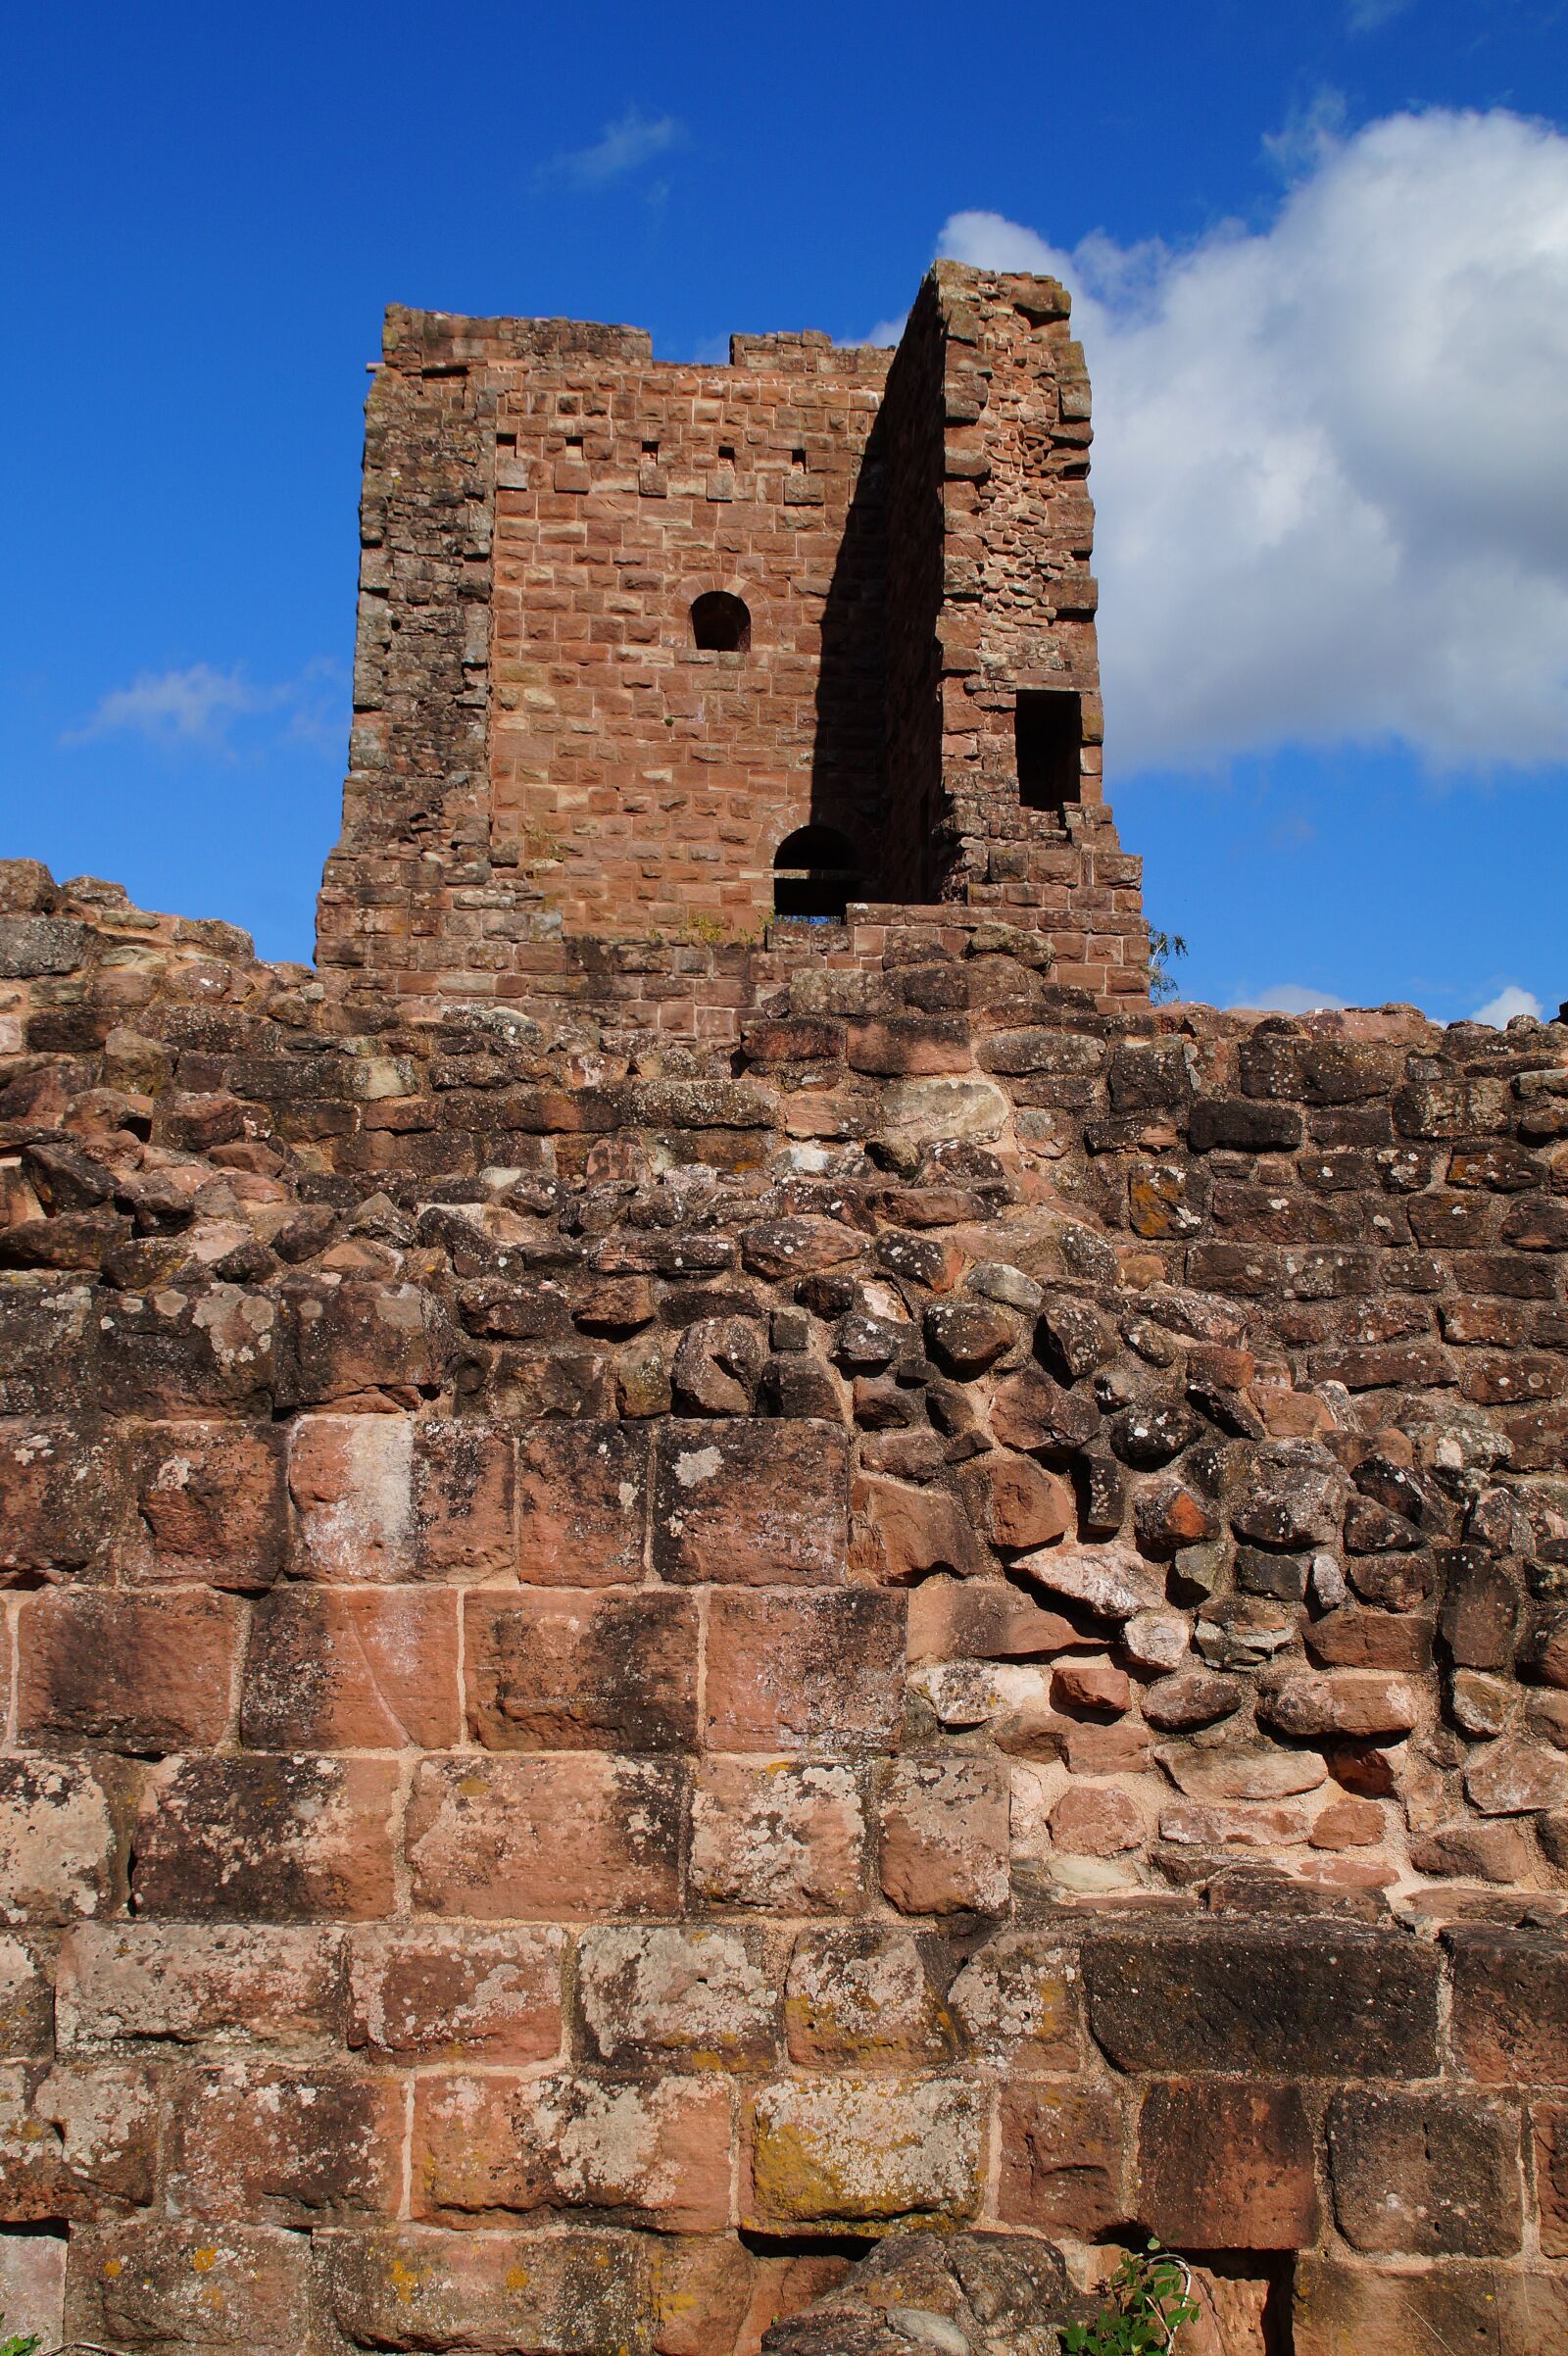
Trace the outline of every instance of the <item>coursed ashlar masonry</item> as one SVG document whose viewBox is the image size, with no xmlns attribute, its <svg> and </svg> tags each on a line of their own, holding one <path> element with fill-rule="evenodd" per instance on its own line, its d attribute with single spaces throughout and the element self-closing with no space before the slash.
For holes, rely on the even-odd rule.
<svg viewBox="0 0 1568 2356">
<path fill-rule="evenodd" d="M 0 862 L 0 2301 L 9 2324 L 151 2356 L 1042 2356 L 1150 2232 L 1186 2255 L 1202 2308 L 1183 2356 L 1536 2356 L 1568 2341 L 1568 1029 L 1434 1025 L 1407 1006 L 1296 1019 L 1150 1005 L 1138 878 L 1102 800 L 1084 370 L 1057 286 L 938 266 L 893 356 L 803 336 L 736 338 L 728 368 L 662 364 L 627 329 L 393 313 L 369 406 L 352 767 L 312 966 L 261 962 L 233 927 L 144 912 L 114 885 Z"/>
</svg>

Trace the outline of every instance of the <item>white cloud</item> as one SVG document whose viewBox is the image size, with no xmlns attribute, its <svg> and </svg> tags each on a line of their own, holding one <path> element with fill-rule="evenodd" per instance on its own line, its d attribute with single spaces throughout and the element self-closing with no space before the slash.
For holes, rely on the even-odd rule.
<svg viewBox="0 0 1568 2356">
<path fill-rule="evenodd" d="M 1232 1003 L 1235 1006 L 1252 1010 L 1262 1010 L 1298 1014 L 1323 1010 L 1341 1010 L 1349 1003 L 1330 993 L 1294 983 L 1280 983 Z"/>
<path fill-rule="evenodd" d="M 134 735 L 164 749 L 230 753 L 242 722 L 270 720 L 278 734 L 318 746 L 347 742 L 338 665 L 325 659 L 311 663 L 294 679 L 270 685 L 252 683 L 240 665 L 224 671 L 205 663 L 160 672 L 140 672 L 128 687 L 107 692 L 81 725 L 65 733 L 61 741 L 70 747 L 116 735 Z"/>
<path fill-rule="evenodd" d="M 1220 227 L 1190 251 L 1091 237 L 1068 256 L 1031 229 L 993 214 L 959 213 L 944 226 L 937 250 L 985 267 L 1048 270 L 1068 278 L 1098 395 L 1095 466 L 1109 761 L 1114 771 L 1207 765 L 1265 749 L 1404 742 L 1437 770 L 1559 762 L 1568 734 L 1568 136 L 1508 113 L 1389 117 L 1347 138 L 1321 127 L 1293 157 L 1298 172 L 1268 228 Z"/>
<path fill-rule="evenodd" d="M 1354 32 L 1366 32 L 1378 29 L 1407 9 L 1413 0 L 1349 0 L 1348 15 L 1348 27 Z"/>
<path fill-rule="evenodd" d="M 1470 1020 L 1502 1028 L 1515 1015 L 1528 1015 L 1540 1020 L 1544 1019 L 1545 1011 L 1540 1000 L 1532 993 L 1517 985 L 1508 985 L 1485 1005 L 1475 1010 Z"/>
<path fill-rule="evenodd" d="M 585 148 L 561 154 L 544 167 L 542 176 L 558 177 L 578 188 L 600 187 L 627 175 L 657 156 L 681 143 L 686 133 L 677 120 L 670 116 L 649 117 L 632 105 L 615 121 L 606 124 L 599 139 Z"/>
</svg>

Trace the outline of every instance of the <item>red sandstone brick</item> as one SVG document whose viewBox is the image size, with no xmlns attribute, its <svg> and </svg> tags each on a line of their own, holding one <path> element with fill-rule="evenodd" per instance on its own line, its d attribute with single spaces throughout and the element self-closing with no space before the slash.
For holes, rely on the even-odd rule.
<svg viewBox="0 0 1568 2356">
<path fill-rule="evenodd" d="M 671 1421 L 659 1428 L 655 1484 L 654 1562 L 661 1575 L 675 1581 L 761 1586 L 779 1584 L 816 1585 L 843 1582 L 847 1547 L 847 1446 L 839 1428 L 810 1421 L 739 1419 L 732 1421 Z"/>
<path fill-rule="evenodd" d="M 1000 2215 L 1004 2222 L 1093 2240 L 1120 2223 L 1128 2213 L 1123 2187 L 1124 2124 L 1118 2092 L 1043 2081 L 1013 2080 L 1002 2091 L 999 2119 L 1001 2145 Z"/>
<path fill-rule="evenodd" d="M 87 1766 L 74 1762 L 14 1756 L 0 1759 L 0 1922 L 59 1924 L 109 1911 L 116 1880 L 117 1844 L 107 1793 Z"/>
<path fill-rule="evenodd" d="M 457 1580 L 509 1578 L 515 1575 L 515 1445 L 510 1429 L 465 1417 L 455 1421 L 422 1421 L 415 1428 L 412 1486 L 416 1553 L 420 1572 L 425 1576 Z"/>
<path fill-rule="evenodd" d="M 92 2219 L 115 2216 L 152 2201 L 156 2183 L 158 2124 L 155 2081 L 146 2069 L 115 2063 L 11 2066 L 0 2069 L 0 2222 L 19 2225 L 56 2218 Z"/>
<path fill-rule="evenodd" d="M 748 2106 L 749 2184 L 743 2194 L 743 2214 L 765 2229 L 861 2223 L 911 2217 L 958 2221 L 972 2215 L 979 2203 L 984 2103 L 978 2086 L 959 2079 L 817 2078 L 776 2082 L 760 2089 Z"/>
<path fill-rule="evenodd" d="M 194 2225 L 174 2220 L 105 2225 L 73 2233 L 68 2276 L 67 2328 L 75 2336 L 131 2347 L 188 2349 L 202 2356 L 232 2348 L 250 2356 L 298 2356 L 310 2333 L 310 2245 L 300 2234 L 266 2227 Z"/>
<path fill-rule="evenodd" d="M 872 1589 L 826 1595 L 717 1593 L 708 1616 L 705 1741 L 710 1748 L 735 1751 L 863 1748 L 892 1742 L 904 1705 L 905 1620 L 903 1599 Z"/>
<path fill-rule="evenodd" d="M 1140 2122 L 1138 2214 L 1161 2239 L 1211 2248 L 1290 2249 L 1312 2245 L 1317 2236 L 1318 2214 L 1310 2125 L 1299 2091 L 1292 2086 L 1187 2079 L 1153 2084 L 1145 2095 Z"/>
<path fill-rule="evenodd" d="M 108 1535 L 115 1483 L 111 1444 L 95 1426 L 43 1419 L 0 1421 L 0 1585 L 12 1583 L 3 1575 L 78 1567 L 92 1560 Z"/>
<path fill-rule="evenodd" d="M 289 1587 L 259 1604 L 247 1655 L 241 1712 L 242 1739 L 252 1749 L 304 1750 L 450 1747 L 460 1739 L 462 1719 L 459 1686 L 459 1598 L 428 1588 L 319 1589 Z"/>
<path fill-rule="evenodd" d="M 170 2110 L 168 2168 L 171 2198 L 181 2215 L 300 2226 L 351 2215 L 395 2214 L 401 2194 L 405 2101 L 401 2081 L 329 2065 L 289 2071 L 256 2064 L 216 2073 L 185 2073 Z"/>
<path fill-rule="evenodd" d="M 491 1920 L 575 1918 L 612 1912 L 674 1912 L 677 1902 L 682 1773 L 673 1762 L 580 1752 L 522 1757 L 462 1756 L 424 1759 L 416 1770 L 406 1836 L 416 1911 Z"/>
<path fill-rule="evenodd" d="M 293 1920 L 302 1917 L 372 1918 L 391 1912 L 395 1893 L 392 1832 L 398 1778 L 394 1763 L 365 1759 L 222 1757 L 167 1760 L 152 1770 L 144 1789 L 135 1834 L 132 1891 L 141 1914 Z"/>
<path fill-rule="evenodd" d="M 292 1568 L 299 1577 L 345 1582 L 385 1582 L 411 1578 L 416 1570 L 412 1477 L 414 1424 L 402 1415 L 308 1415 L 293 1426 L 287 1476 L 296 1515 Z"/>
<path fill-rule="evenodd" d="M 855 1913 L 863 1910 L 866 1830 L 859 1776 L 848 1765 L 762 1763 L 735 1757 L 706 1760 L 698 1770 L 694 1789 L 690 1872 L 693 1895 L 710 1903 L 789 1915 Z"/>
<path fill-rule="evenodd" d="M 416 2085 L 413 2162 L 415 2212 L 426 2218 L 486 2221 L 553 2206 L 685 2233 L 717 2232 L 728 2223 L 731 2164 L 730 2090 L 712 2080 L 667 2078 L 656 2084 L 569 2077 L 528 2079 L 494 2072 L 483 2076 L 422 2076 Z"/>
<path fill-rule="evenodd" d="M 517 1559 L 520 1578 L 530 1584 L 577 1587 L 638 1582 L 643 1575 L 649 1438 L 639 1428 L 586 1421 L 538 1425 L 521 1437 L 517 1475 Z"/>
<path fill-rule="evenodd" d="M 1007 1774 L 1003 1762 L 981 1758 L 905 1758 L 889 1769 L 880 1801 L 880 1877 L 886 1896 L 905 1914 L 1001 1913 L 1009 1897 L 1009 1814 Z"/>
<path fill-rule="evenodd" d="M 241 1632 L 242 1608 L 231 1596 L 197 1593 L 150 1596 L 82 1591 L 30 1596 L 23 1602 L 18 1618 L 17 1733 L 24 1743 L 74 1745 L 91 1741 L 114 1750 L 154 1751 L 211 1746 L 221 1741 L 228 1721 L 233 1662 Z"/>
<path fill-rule="evenodd" d="M 637 1753 L 692 1747 L 697 1738 L 698 1615 L 694 1598 L 656 1590 L 614 1596 L 559 1591 L 502 1595 L 481 1593 L 467 1597 L 465 1612 L 469 1730 L 489 1749 L 602 1749 Z"/>
<path fill-rule="evenodd" d="M 130 1560 L 138 1581 L 197 1580 L 241 1592 L 266 1590 L 281 1574 L 287 1546 L 281 1433 L 270 1427 L 229 1423 L 171 1423 L 131 1427 L 130 1482 L 147 1543 Z"/>
<path fill-rule="evenodd" d="M 642 2344 L 651 2296 L 649 2253 L 636 2235 L 599 2232 L 446 2232 L 416 2224 L 372 2231 L 325 2229 L 313 2237 L 321 2259 L 321 2295 L 334 2324 L 355 2347 L 465 2349 L 500 2356 L 522 2348 L 557 2356 L 589 2349 L 633 2349 Z M 304 2338 L 291 2342 L 287 2356 L 298 2356 Z"/>
<path fill-rule="evenodd" d="M 344 2009 L 338 1936 L 318 1929 L 251 1924 L 240 1927 L 208 1927 L 196 1924 L 121 1923 L 77 1926 L 62 1941 L 55 2001 L 56 2029 L 61 2053 L 76 2055 L 143 2046 L 305 2046 L 341 2037 Z"/>
</svg>

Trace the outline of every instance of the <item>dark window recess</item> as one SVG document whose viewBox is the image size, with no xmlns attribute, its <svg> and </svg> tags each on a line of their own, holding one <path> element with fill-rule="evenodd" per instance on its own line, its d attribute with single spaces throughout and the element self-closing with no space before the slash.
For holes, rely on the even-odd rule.
<svg viewBox="0 0 1568 2356">
<path fill-rule="evenodd" d="M 776 916 L 822 921 L 843 921 L 848 904 L 860 896 L 862 879 L 853 846 L 836 829 L 813 823 L 791 834 L 779 847 L 774 859 L 775 888 L 774 907 Z"/>
<path fill-rule="evenodd" d="M 1082 742 L 1081 696 L 1062 690 L 1019 691 L 1015 708 L 1015 756 L 1021 807 L 1032 810 L 1058 811 L 1080 800 L 1080 755 Z"/>
<path fill-rule="evenodd" d="M 750 649 L 752 628 L 750 611 L 741 599 L 727 592 L 711 591 L 698 597 L 690 609 L 695 647 L 702 651 L 744 652 Z"/>
</svg>

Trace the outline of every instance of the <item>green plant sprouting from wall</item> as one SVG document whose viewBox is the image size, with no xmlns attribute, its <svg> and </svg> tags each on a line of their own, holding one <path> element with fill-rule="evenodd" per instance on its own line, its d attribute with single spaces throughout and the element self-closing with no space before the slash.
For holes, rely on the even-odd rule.
<svg viewBox="0 0 1568 2356">
<path fill-rule="evenodd" d="M 1192 2277 L 1184 2261 L 1164 2250 L 1157 2240 L 1151 2239 L 1146 2251 L 1128 2253 L 1108 2282 L 1106 2300 L 1092 2322 L 1067 2326 L 1062 2340 L 1064 2356 L 1165 2356 L 1176 2348 L 1179 2331 L 1199 2318 L 1200 2310 L 1192 2294 Z"/>
</svg>

